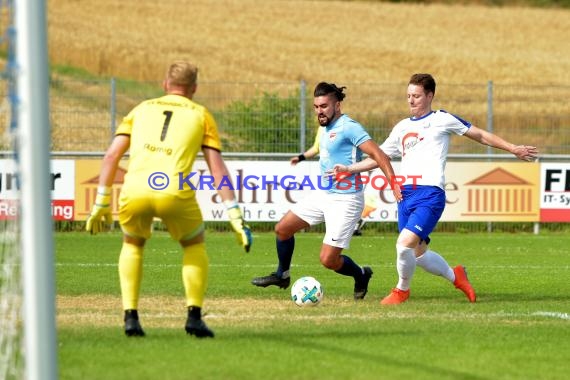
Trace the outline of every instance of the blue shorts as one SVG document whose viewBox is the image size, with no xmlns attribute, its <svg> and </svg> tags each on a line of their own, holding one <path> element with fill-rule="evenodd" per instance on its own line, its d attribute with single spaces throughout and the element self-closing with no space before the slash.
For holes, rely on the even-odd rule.
<svg viewBox="0 0 570 380">
<path fill-rule="evenodd" d="M 414 189 L 410 186 L 405 186 L 402 190 L 403 200 L 398 205 L 398 226 L 400 231 L 407 229 L 419 236 L 422 240 L 429 244 L 429 235 L 435 228 L 445 208 L 445 191 L 438 187 L 434 186 L 418 186 Z"/>
</svg>

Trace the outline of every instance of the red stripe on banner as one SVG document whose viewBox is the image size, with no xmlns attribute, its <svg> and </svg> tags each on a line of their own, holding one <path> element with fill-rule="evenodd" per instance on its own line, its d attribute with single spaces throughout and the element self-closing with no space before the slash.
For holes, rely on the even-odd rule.
<svg viewBox="0 0 570 380">
<path fill-rule="evenodd" d="M 540 209 L 540 222 L 566 222 L 570 221 L 570 209 Z"/>
<path fill-rule="evenodd" d="M 17 218 L 19 210 L 19 202 L 16 200 L 8 200 L 0 199 L 0 220 L 14 220 Z"/>
<path fill-rule="evenodd" d="M 53 218 L 53 220 L 66 220 L 70 221 L 73 220 L 74 212 L 74 200 L 52 200 L 51 206 L 51 210 Z"/>
<path fill-rule="evenodd" d="M 73 220 L 74 212 L 74 200 L 52 200 L 51 205 L 51 212 L 54 220 L 67 220 L 69 221 Z M 0 220 L 14 220 L 18 218 L 19 214 L 19 200 L 0 200 Z"/>
</svg>

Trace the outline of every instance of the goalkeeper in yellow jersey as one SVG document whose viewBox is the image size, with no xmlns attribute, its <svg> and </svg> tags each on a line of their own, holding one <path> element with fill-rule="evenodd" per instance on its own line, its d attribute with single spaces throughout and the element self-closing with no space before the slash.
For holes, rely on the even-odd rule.
<svg viewBox="0 0 570 380">
<path fill-rule="evenodd" d="M 185 329 L 188 334 L 198 337 L 213 337 L 215 333 L 203 322 L 201 314 L 208 277 L 208 257 L 205 249 L 203 220 L 193 187 L 180 181 L 180 174 L 189 175 L 197 154 L 201 150 L 216 184 L 230 180 L 229 173 L 221 154 L 221 145 L 215 120 L 206 108 L 192 101 L 197 85 L 198 68 L 186 61 L 176 61 L 170 65 L 163 82 L 164 96 L 144 101 L 135 107 L 123 120 L 117 129 L 115 136 L 103 159 L 96 200 L 86 224 L 86 230 L 95 234 L 112 221 L 110 203 L 111 187 L 119 162 L 125 153 L 130 150 L 129 164 L 119 199 L 119 222 L 124 235 L 119 260 L 119 272 L 126 336 L 145 336 L 138 317 L 139 290 L 141 282 L 144 244 L 151 236 L 151 225 L 155 216 L 163 221 L 172 237 L 181 244 L 183 252 L 182 276 L 188 313 Z M 231 224 L 237 236 L 239 244 L 248 252 L 252 243 L 251 231 L 244 221 L 231 186 L 220 186 L 218 192 L 226 207 Z"/>
</svg>

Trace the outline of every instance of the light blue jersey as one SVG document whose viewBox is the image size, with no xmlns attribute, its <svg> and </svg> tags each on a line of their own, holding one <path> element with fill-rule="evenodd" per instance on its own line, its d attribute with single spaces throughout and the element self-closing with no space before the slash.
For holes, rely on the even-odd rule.
<svg viewBox="0 0 570 380">
<path fill-rule="evenodd" d="M 363 152 L 357 147 L 371 138 L 361 124 L 355 121 L 343 114 L 334 122 L 325 128 L 321 135 L 319 148 L 320 152 L 320 162 L 321 175 L 324 176 L 326 171 L 332 169 L 335 164 L 350 165 L 362 160 Z M 323 181 L 329 193 L 353 193 L 363 191 L 364 187 L 359 178 L 361 174 L 353 174 L 343 179 L 331 177 L 332 183 L 327 181 Z"/>
</svg>

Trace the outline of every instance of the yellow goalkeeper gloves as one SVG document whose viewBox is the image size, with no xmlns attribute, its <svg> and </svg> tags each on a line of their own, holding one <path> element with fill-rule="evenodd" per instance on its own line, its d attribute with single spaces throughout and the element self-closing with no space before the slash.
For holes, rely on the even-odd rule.
<svg viewBox="0 0 570 380">
<path fill-rule="evenodd" d="M 99 186 L 97 190 L 97 195 L 91 213 L 86 222 L 86 230 L 92 234 L 96 234 L 104 230 L 106 226 L 108 226 L 113 222 L 112 217 L 110 204 L 111 198 L 111 187 L 103 186 Z"/>
<path fill-rule="evenodd" d="M 230 201 L 225 201 L 224 203 L 226 207 L 229 219 L 232 227 L 235 232 L 237 241 L 245 250 L 247 252 L 249 252 L 253 241 L 253 239 L 250 227 L 246 225 L 242 215 L 241 209 L 239 207 L 238 203 L 234 200 Z"/>
</svg>

